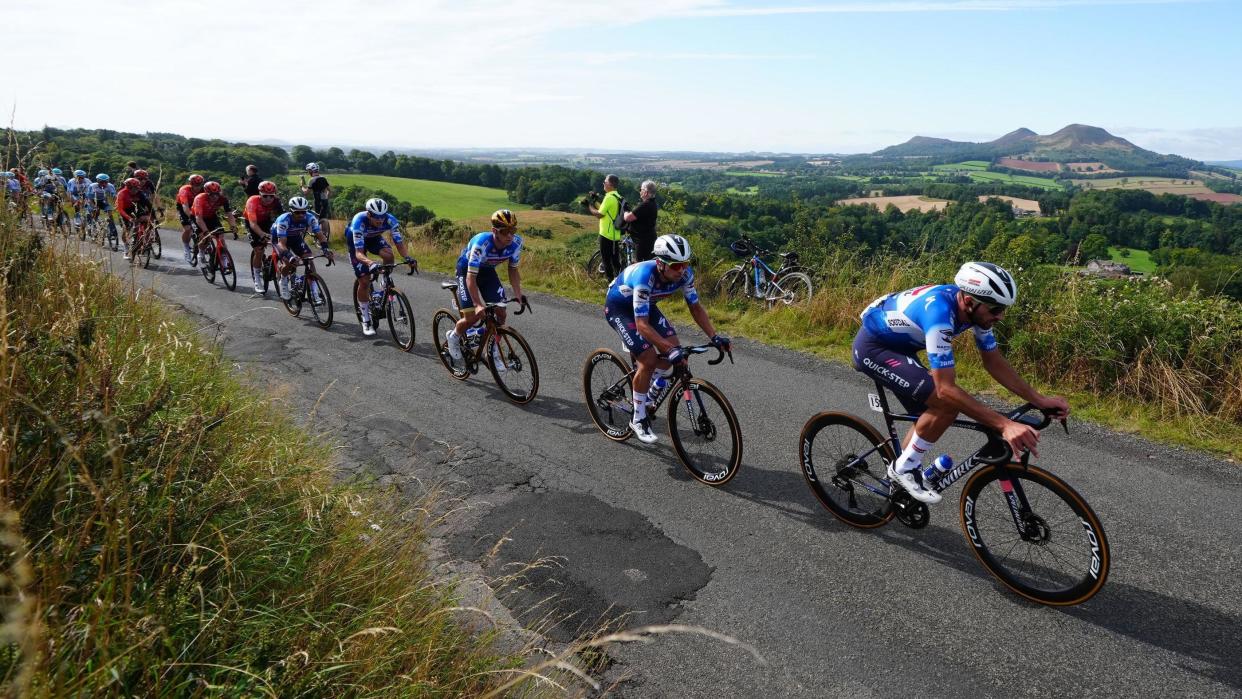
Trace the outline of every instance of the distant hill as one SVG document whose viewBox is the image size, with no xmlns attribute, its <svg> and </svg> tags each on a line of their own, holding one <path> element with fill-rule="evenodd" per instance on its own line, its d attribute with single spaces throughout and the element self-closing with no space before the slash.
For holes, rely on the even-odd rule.
<svg viewBox="0 0 1242 699">
<path fill-rule="evenodd" d="M 1079 124 L 1071 124 L 1049 135 L 1040 135 L 1027 128 L 1020 128 L 992 141 L 979 143 L 954 141 L 947 139 L 916 136 L 904 143 L 886 148 L 871 154 L 873 158 L 905 158 L 926 157 L 942 163 L 964 160 L 991 160 L 1004 157 L 1025 158 L 1059 163 L 1082 162 L 1101 162 L 1116 170 L 1128 172 L 1163 173 L 1185 176 L 1185 172 L 1202 163 L 1175 155 L 1163 155 L 1142 148 L 1099 127 Z"/>
<path fill-rule="evenodd" d="M 1242 168 L 1242 160 L 1231 160 L 1229 161 L 1207 161 L 1207 164 L 1221 166 L 1231 168 Z"/>
</svg>

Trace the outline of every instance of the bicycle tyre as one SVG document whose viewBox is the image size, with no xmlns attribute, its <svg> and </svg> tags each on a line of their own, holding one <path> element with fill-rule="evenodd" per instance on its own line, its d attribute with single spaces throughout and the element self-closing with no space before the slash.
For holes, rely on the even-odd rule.
<svg viewBox="0 0 1242 699">
<path fill-rule="evenodd" d="M 411 306 L 403 291 L 394 291 L 391 296 L 385 313 L 390 331 L 396 344 L 405 352 L 411 351 L 415 343 L 415 322 Z M 408 339 L 402 339 L 405 333 L 408 328 Z"/>
<path fill-rule="evenodd" d="M 333 304 L 329 288 L 321 277 L 316 273 L 310 273 L 305 276 L 305 294 L 310 303 L 312 313 L 317 323 L 321 328 L 326 329 L 330 327 L 333 321 Z M 318 288 L 320 303 L 315 304 L 315 292 Z"/>
<path fill-rule="evenodd" d="M 488 340 L 488 345 L 496 343 L 506 367 L 506 372 L 500 372 L 492 360 L 490 347 L 485 348 L 484 356 L 488 359 L 488 366 L 495 381 L 505 395 L 513 402 L 520 405 L 531 402 L 536 396 L 539 388 L 539 374 L 536 359 L 528 343 L 520 333 L 511 328 L 502 327 L 497 330 L 499 337 L 493 336 Z M 521 376 L 530 376 L 529 387 L 516 388 L 514 379 Z"/>
<path fill-rule="evenodd" d="M 600 348 L 590 353 L 583 368 L 583 383 L 584 397 L 593 423 L 609 439 L 620 442 L 627 440 L 633 433 L 629 426 L 632 410 L 632 374 L 628 363 L 612 349 Z M 615 389 L 611 388 L 624 377 L 624 382 Z"/>
<path fill-rule="evenodd" d="M 1111 555 L 1103 528 L 1093 510 L 1073 488 L 1053 474 L 1037 467 L 1012 464 L 1005 468 L 986 467 L 973 474 L 963 489 L 960 510 L 963 531 L 980 564 L 1008 588 L 1026 599 L 1051 606 L 1071 606 L 1087 601 L 1104 586 L 1110 567 Z M 1014 534 L 1015 542 L 1006 553 L 1004 562 L 993 554 L 1000 546 L 990 547 L 986 540 L 1005 526 L 1014 527 L 1007 489 L 999 484 L 992 502 L 998 502 L 1003 518 L 995 530 L 980 525 L 982 514 L 985 510 L 983 497 L 985 489 L 1006 474 L 1018 480 L 1032 510 L 1033 524 L 1041 538 L 1039 542 L 1025 541 Z M 1050 549 L 1049 544 L 1062 545 L 1062 537 L 1078 543 L 1073 548 L 1083 553 L 1074 556 L 1086 562 L 1081 577 L 1068 576 L 1066 584 L 1055 588 L 1036 586 L 1033 582 L 1019 577 L 1020 572 L 1005 564 L 1014 549 L 1022 543 L 1028 544 L 1027 568 L 1033 577 L 1044 573 L 1044 566 L 1031 560 L 1030 552 L 1040 551 L 1040 561 L 1045 563 L 1054 558 L 1066 561 Z M 1053 509 L 1044 497 L 1049 492 L 1078 520 L 1073 522 L 1062 512 L 1052 524 L 1042 516 Z M 1060 525 L 1054 535 L 1053 525 Z M 1037 486 L 1042 492 L 1029 486 Z"/>
<path fill-rule="evenodd" d="M 291 291 L 288 300 L 279 294 L 279 283 L 276 284 L 277 293 L 288 313 L 292 316 L 297 317 L 302 309 L 306 291 L 304 287 L 301 291 Z M 267 285 L 265 282 L 265 294 Z"/>
<path fill-rule="evenodd" d="M 152 256 L 157 260 L 162 258 L 162 242 L 160 237 L 158 228 L 153 227 L 151 230 L 151 239 L 149 240 Z"/>
<path fill-rule="evenodd" d="M 441 362 L 453 377 L 459 380 L 466 380 L 471 373 L 466 369 L 464 359 L 460 367 L 456 367 L 452 358 L 447 349 L 447 342 L 444 336 L 448 329 L 454 327 L 458 319 L 457 315 L 452 310 L 441 308 L 434 312 L 431 331 L 434 345 Z"/>
<path fill-rule="evenodd" d="M 742 267 L 736 266 L 726 271 L 721 277 L 714 288 L 714 293 L 717 297 L 729 300 L 738 299 L 748 296 L 749 278 Z"/>
<path fill-rule="evenodd" d="M 736 414 L 723 392 L 705 379 L 693 378 L 680 384 L 669 399 L 668 416 L 668 431 L 675 450 L 684 467 L 699 482 L 715 487 L 723 486 L 736 475 L 740 467 L 743 451 L 742 435 Z M 731 440 L 727 459 L 722 457 L 715 459 L 721 468 L 709 469 L 708 458 L 691 453 L 687 446 L 688 437 L 697 438 L 708 444 L 716 442 L 720 434 L 719 425 L 706 414 L 704 397 L 716 404 L 714 411 L 724 416 Z M 682 408 L 688 411 L 703 410 L 698 415 L 681 415 Z M 693 425 L 690 420 L 698 420 Z M 678 429 L 684 426 L 689 430 Z"/>
<path fill-rule="evenodd" d="M 236 266 L 233 259 L 225 247 L 221 246 L 219 250 L 219 260 L 220 274 L 222 282 L 227 289 L 231 291 L 236 290 L 237 276 Z"/>
<path fill-rule="evenodd" d="M 153 250 L 149 238 L 141 245 L 142 265 L 144 269 L 148 268 L 153 255 Z M 137 253 L 134 258 L 137 259 Z"/>
<path fill-rule="evenodd" d="M 601 270 L 602 262 L 602 253 L 597 249 L 591 256 L 586 264 L 585 269 L 588 279 L 598 283 L 607 275 Z"/>
<path fill-rule="evenodd" d="M 808 302 L 813 294 L 813 287 L 809 276 L 800 272 L 793 272 L 774 278 L 768 287 L 767 300 L 769 307 L 780 305 L 802 305 Z"/>
<path fill-rule="evenodd" d="M 809 488 L 823 507 L 845 524 L 864 529 L 880 527 L 891 521 L 896 512 L 888 495 L 881 496 L 880 492 L 891 492 L 887 480 L 886 464 L 896 459 L 891 442 L 880 434 L 871 424 L 851 414 L 840 412 L 820 412 L 805 423 L 799 438 L 799 452 L 802 474 Z M 878 447 L 878 454 L 874 453 L 860 464 L 855 463 L 858 453 L 867 451 Z M 860 506 L 856 487 L 860 488 L 874 505 Z M 815 466 L 817 462 L 830 464 L 831 475 L 823 473 Z"/>
</svg>

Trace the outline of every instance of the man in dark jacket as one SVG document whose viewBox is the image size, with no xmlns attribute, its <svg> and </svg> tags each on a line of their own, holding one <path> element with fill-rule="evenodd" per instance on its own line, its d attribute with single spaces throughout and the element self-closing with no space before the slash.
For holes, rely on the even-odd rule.
<svg viewBox="0 0 1242 699">
<path fill-rule="evenodd" d="M 631 211 L 625 214 L 625 220 L 629 225 L 628 229 L 635 246 L 636 260 L 641 261 L 652 259 L 654 242 L 657 236 L 656 229 L 656 222 L 658 211 L 658 204 L 655 198 L 656 184 L 650 180 L 645 180 L 640 187 L 641 203 Z"/>
</svg>

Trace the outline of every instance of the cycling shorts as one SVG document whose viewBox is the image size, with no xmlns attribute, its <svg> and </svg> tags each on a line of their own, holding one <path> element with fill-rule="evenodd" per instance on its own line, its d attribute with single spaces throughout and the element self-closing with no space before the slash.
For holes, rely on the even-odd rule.
<svg viewBox="0 0 1242 699">
<path fill-rule="evenodd" d="M 876 379 L 896 396 L 908 414 L 917 415 L 927 410 L 926 400 L 934 390 L 934 383 L 930 373 L 915 356 L 891 349 L 884 345 L 868 330 L 861 328 L 855 338 L 852 346 L 853 364 L 855 369 Z"/>
<path fill-rule="evenodd" d="M 347 233 L 346 238 L 348 254 L 357 278 L 368 273 L 369 265 L 365 265 L 358 261 L 355 255 L 355 250 L 352 235 Z M 364 246 L 366 254 L 379 254 L 382 249 L 389 249 L 391 247 L 383 236 L 372 237 L 364 238 Z"/>
<path fill-rule="evenodd" d="M 605 311 L 605 316 L 609 323 L 619 334 L 623 344 L 628 351 L 636 355 L 644 352 L 653 345 L 637 330 L 635 317 L 631 314 L 627 314 L 606 306 Z M 650 305 L 647 317 L 648 322 L 662 338 L 668 338 L 676 335 L 676 330 L 667 320 L 655 305 Z"/>
<path fill-rule="evenodd" d="M 184 226 L 190 226 L 193 220 L 193 218 L 183 207 L 179 202 L 177 205 L 177 210 L 180 222 Z"/>
<path fill-rule="evenodd" d="M 291 236 L 285 237 L 285 244 L 289 251 L 282 255 L 283 259 L 288 260 L 294 257 L 302 257 L 311 256 L 313 253 L 303 236 Z"/>
<path fill-rule="evenodd" d="M 506 300 L 506 293 L 494 268 L 482 268 L 475 276 L 481 297 L 485 303 L 498 303 Z M 459 309 L 472 309 L 474 305 L 469 293 L 466 274 L 459 268 L 457 275 L 457 300 Z"/>
<path fill-rule="evenodd" d="M 100 211 L 107 212 L 112 211 L 112 204 L 107 200 L 89 200 L 88 198 L 87 205 L 89 209 L 96 209 Z"/>
<path fill-rule="evenodd" d="M 249 231 L 249 241 L 253 249 L 260 249 L 265 247 L 269 241 L 269 236 L 265 235 L 257 234 L 253 231 Z"/>
<path fill-rule="evenodd" d="M 313 210 L 317 217 L 322 221 L 330 217 L 331 213 L 331 204 L 330 200 L 318 200 L 318 199 L 313 202 Z"/>
<path fill-rule="evenodd" d="M 206 230 L 202 233 L 209 233 L 218 229 L 222 229 L 223 225 L 218 216 L 212 215 L 213 216 L 203 217 L 204 222 L 206 225 Z"/>
</svg>

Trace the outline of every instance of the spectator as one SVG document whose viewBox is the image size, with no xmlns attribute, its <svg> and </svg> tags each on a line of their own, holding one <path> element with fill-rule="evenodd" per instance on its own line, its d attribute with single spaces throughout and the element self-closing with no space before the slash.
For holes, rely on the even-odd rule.
<svg viewBox="0 0 1242 699">
<path fill-rule="evenodd" d="M 308 184 L 304 178 L 301 190 L 304 195 L 310 196 L 313 209 L 320 222 L 321 229 L 326 239 L 330 239 L 330 232 L 331 200 L 332 190 L 326 178 L 320 174 L 319 165 L 312 161 L 304 168 L 311 179 Z"/>
<path fill-rule="evenodd" d="M 260 196 L 259 187 L 261 180 L 255 165 L 251 164 L 246 166 L 244 176 L 238 180 L 239 185 L 243 188 L 247 197 L 256 196 Z"/>
<path fill-rule="evenodd" d="M 588 211 L 599 219 L 599 245 L 606 278 L 611 282 L 619 274 L 618 244 L 621 238 L 621 231 L 616 227 L 615 222 L 621 210 L 621 196 L 616 190 L 619 184 L 619 177 L 614 174 L 609 174 L 604 178 L 603 185 L 605 193 L 598 209 L 594 205 L 594 192 L 587 202 Z"/>
<path fill-rule="evenodd" d="M 655 199 L 656 185 L 652 180 L 645 180 L 640 187 L 640 204 L 631 211 L 625 213 L 624 220 L 629 224 L 628 228 L 635 246 L 636 261 L 645 261 L 653 258 L 653 248 L 656 237 L 656 222 L 658 211 L 658 204 Z"/>
<path fill-rule="evenodd" d="M 136 162 L 132 160 L 126 163 L 126 168 L 123 176 L 120 181 L 122 182 L 126 179 L 134 177 L 134 173 L 139 169 Z"/>
</svg>

